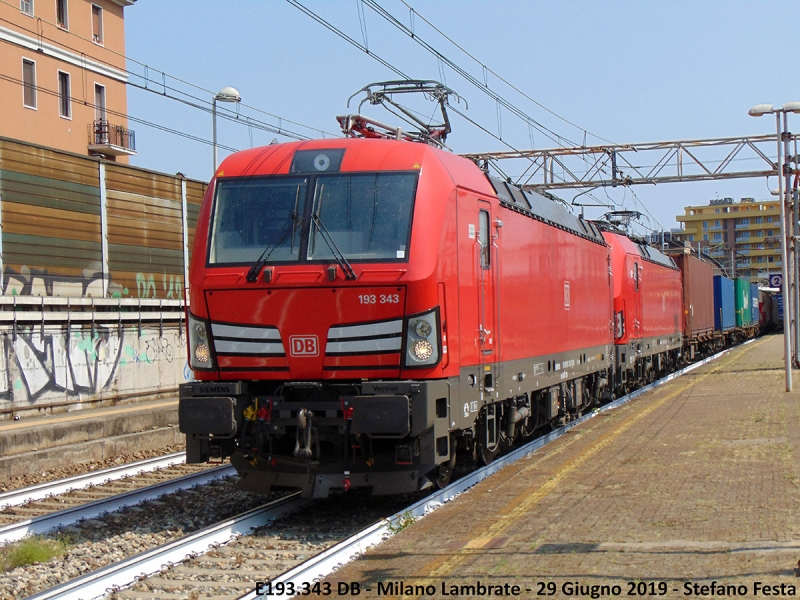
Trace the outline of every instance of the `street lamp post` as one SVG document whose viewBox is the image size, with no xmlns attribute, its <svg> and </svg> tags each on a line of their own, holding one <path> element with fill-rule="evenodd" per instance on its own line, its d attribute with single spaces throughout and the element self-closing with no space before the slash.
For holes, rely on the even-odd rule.
<svg viewBox="0 0 800 600">
<path fill-rule="evenodd" d="M 792 319 L 797 317 L 791 309 L 793 304 L 789 276 L 788 253 L 788 231 L 786 219 L 786 208 L 789 178 L 790 174 L 784 165 L 784 154 L 782 145 L 783 137 L 786 141 L 786 150 L 788 154 L 788 112 L 800 113 L 800 102 L 792 102 L 782 105 L 759 104 L 753 107 L 747 112 L 751 116 L 758 117 L 768 114 L 775 114 L 776 118 L 777 163 L 780 204 L 780 215 L 782 284 L 781 291 L 784 309 L 784 340 L 786 392 L 792 391 L 792 344 L 793 340 L 791 324 Z M 781 132 L 781 114 L 783 114 L 785 135 Z M 788 185 L 784 187 L 784 176 Z M 791 273 L 794 280 L 794 268 Z"/>
<path fill-rule="evenodd" d="M 219 93 L 212 99 L 212 135 L 213 157 L 213 163 L 214 171 L 215 173 L 218 165 L 217 142 L 216 107 L 217 101 L 224 102 L 230 102 L 237 103 L 241 102 L 241 97 L 238 91 L 232 87 L 228 86 L 221 89 Z"/>
</svg>

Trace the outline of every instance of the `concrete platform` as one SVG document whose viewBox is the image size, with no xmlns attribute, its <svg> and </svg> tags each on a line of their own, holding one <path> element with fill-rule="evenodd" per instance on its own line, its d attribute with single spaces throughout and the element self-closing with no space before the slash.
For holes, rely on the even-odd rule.
<svg viewBox="0 0 800 600">
<path fill-rule="evenodd" d="M 555 442 L 482 483 L 337 572 L 331 581 L 360 582 L 362 597 L 484 597 L 517 591 L 520 597 L 600 597 L 629 596 L 663 598 L 721 596 L 753 597 L 800 595 L 800 580 L 795 574 L 800 556 L 800 392 L 784 393 L 783 336 L 769 336 L 730 351 L 726 355 L 623 406 L 591 419 Z M 386 588 L 389 582 L 402 584 L 402 588 Z M 477 584 L 485 586 L 509 586 L 490 590 Z"/>
<path fill-rule="evenodd" d="M 146 450 L 151 450 L 184 443 L 185 438 L 178 430 L 178 395 L 173 399 L 138 402 L 111 407 L 92 409 L 0 422 L 0 481 L 49 469 Z"/>
</svg>

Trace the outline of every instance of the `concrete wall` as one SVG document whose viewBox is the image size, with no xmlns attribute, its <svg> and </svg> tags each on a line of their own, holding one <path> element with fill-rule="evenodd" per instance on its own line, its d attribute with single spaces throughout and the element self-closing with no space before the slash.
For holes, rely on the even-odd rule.
<svg viewBox="0 0 800 600">
<path fill-rule="evenodd" d="M 3 326 L 0 330 L 0 414 L 8 418 L 13 414 L 81 408 L 168 394 L 175 395 L 179 384 L 192 378 L 187 365 L 185 335 L 177 324 L 163 326 L 130 324 L 79 324 L 65 324 Z"/>
</svg>

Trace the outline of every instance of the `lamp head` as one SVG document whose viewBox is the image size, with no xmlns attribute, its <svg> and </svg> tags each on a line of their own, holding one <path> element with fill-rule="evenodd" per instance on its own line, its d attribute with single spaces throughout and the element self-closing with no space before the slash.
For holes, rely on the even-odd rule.
<svg viewBox="0 0 800 600">
<path fill-rule="evenodd" d="M 779 106 L 775 107 L 770 104 L 760 104 L 752 107 L 748 112 L 749 116 L 758 117 L 762 116 L 766 114 L 770 114 L 780 110 L 782 108 Z"/>
<path fill-rule="evenodd" d="M 219 91 L 215 98 L 217 101 L 226 102 L 241 102 L 241 97 L 239 93 L 234 87 L 226 86 Z"/>
</svg>

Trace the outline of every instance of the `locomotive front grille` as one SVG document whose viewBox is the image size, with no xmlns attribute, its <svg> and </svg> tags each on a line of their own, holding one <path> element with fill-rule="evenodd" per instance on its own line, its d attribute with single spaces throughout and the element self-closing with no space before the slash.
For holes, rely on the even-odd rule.
<svg viewBox="0 0 800 600">
<path fill-rule="evenodd" d="M 391 370 L 399 368 L 402 345 L 402 336 L 403 324 L 402 319 L 331 327 L 328 332 L 325 351 L 325 362 L 324 369 L 328 371 L 377 370 Z"/>
<path fill-rule="evenodd" d="M 258 327 L 217 323 L 212 323 L 211 328 L 214 341 L 214 348 L 217 356 L 247 356 L 270 357 L 285 357 L 286 353 L 281 338 L 279 330 L 275 327 Z"/>
</svg>

